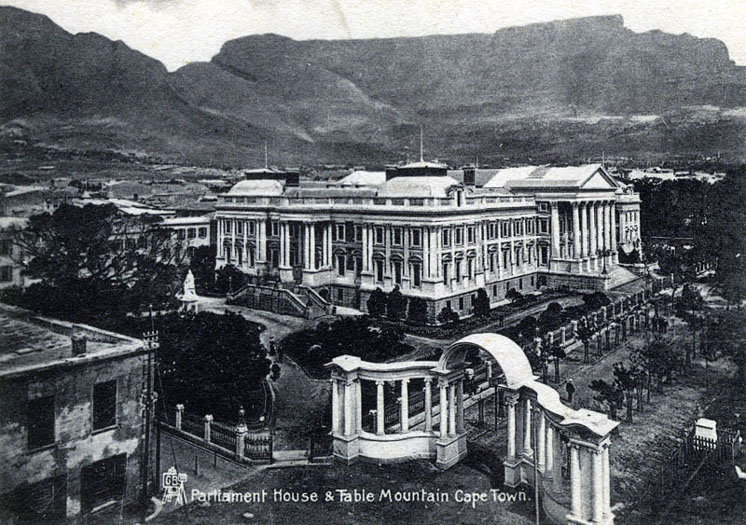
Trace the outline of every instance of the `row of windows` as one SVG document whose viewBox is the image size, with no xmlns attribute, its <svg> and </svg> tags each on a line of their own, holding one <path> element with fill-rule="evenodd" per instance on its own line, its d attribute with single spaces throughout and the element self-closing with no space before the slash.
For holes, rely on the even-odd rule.
<svg viewBox="0 0 746 525">
<path fill-rule="evenodd" d="M 207 238 L 208 231 L 207 227 L 198 227 L 200 228 L 195 228 L 177 229 L 177 237 L 179 240 L 190 239 L 195 239 L 198 235 L 201 240 Z"/>
<path fill-rule="evenodd" d="M 30 451 L 54 444 L 56 439 L 55 395 L 52 395 L 29 400 L 27 404 L 27 446 Z M 117 388 L 116 379 L 94 385 L 92 396 L 92 430 L 96 431 L 114 427 L 117 423 L 116 413 L 117 397 Z"/>
</svg>

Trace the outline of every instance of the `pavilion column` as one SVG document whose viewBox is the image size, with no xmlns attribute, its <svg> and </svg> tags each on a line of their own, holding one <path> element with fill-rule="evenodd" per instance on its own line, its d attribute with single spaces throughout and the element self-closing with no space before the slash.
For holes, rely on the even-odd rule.
<svg viewBox="0 0 746 525">
<path fill-rule="evenodd" d="M 335 434 L 339 432 L 340 422 L 340 399 L 338 387 L 338 381 L 335 377 L 330 380 L 331 384 L 332 396 L 332 433 Z"/>
<path fill-rule="evenodd" d="M 287 253 L 287 223 L 281 221 L 280 226 L 280 267 L 287 267 L 287 262 L 286 262 L 288 254 Z"/>
<path fill-rule="evenodd" d="M 551 258 L 556 260 L 560 258 L 560 234 L 559 211 L 559 202 L 551 202 L 551 226 L 550 224 L 551 232 L 551 251 L 552 253 Z"/>
<path fill-rule="evenodd" d="M 604 202 L 604 249 L 608 251 L 611 249 L 611 206 L 609 202 Z"/>
<path fill-rule="evenodd" d="M 354 383 L 355 387 L 355 397 L 356 401 L 355 412 L 355 432 L 359 434 L 362 430 L 362 387 L 360 379 L 356 379 Z"/>
<path fill-rule="evenodd" d="M 316 260 L 315 237 L 315 233 L 316 231 L 314 222 L 309 225 L 309 249 L 310 269 L 315 271 L 316 267 Z"/>
<path fill-rule="evenodd" d="M 546 431 L 545 418 L 543 412 L 537 411 L 538 420 L 537 437 L 537 441 L 535 445 L 537 449 L 536 458 L 538 472 L 545 473 L 546 457 L 545 441 L 546 439 Z"/>
<path fill-rule="evenodd" d="M 603 250 L 604 240 L 604 212 L 603 210 L 604 206 L 602 201 L 597 204 L 596 216 L 597 224 L 596 223 L 597 243 L 597 250 Z"/>
<path fill-rule="evenodd" d="M 448 434 L 451 436 L 456 435 L 456 383 L 450 383 L 449 388 L 448 425 Z"/>
<path fill-rule="evenodd" d="M 465 431 L 464 410 L 464 399 L 463 382 L 463 378 L 458 381 L 457 386 L 457 433 L 460 434 Z"/>
<path fill-rule="evenodd" d="M 590 203 L 589 208 L 590 213 L 589 216 L 589 247 L 590 251 L 589 256 L 593 259 L 594 263 L 591 268 L 596 270 L 595 261 L 597 254 L 598 245 L 597 243 L 598 239 L 597 224 L 598 226 L 596 203 Z"/>
<path fill-rule="evenodd" d="M 505 395 L 505 402 L 507 406 L 507 448 L 508 446 L 507 457 L 508 460 L 514 460 L 516 455 L 516 410 L 517 400 L 514 395 Z"/>
<path fill-rule="evenodd" d="M 552 432 L 553 436 L 552 438 L 554 447 L 553 460 L 554 465 L 553 474 L 553 491 L 556 493 L 561 493 L 563 486 L 562 468 L 563 464 L 562 447 L 562 440 L 559 431 L 556 427 L 552 427 Z"/>
<path fill-rule="evenodd" d="M 408 385 L 409 379 L 401 379 L 401 394 L 400 417 L 400 431 L 404 433 L 408 432 L 409 428 L 409 408 Z"/>
<path fill-rule="evenodd" d="M 554 429 L 550 422 L 544 421 L 545 429 L 544 457 L 545 461 L 545 475 L 553 480 L 555 473 L 554 452 L 553 439 Z"/>
<path fill-rule="evenodd" d="M 591 455 L 592 461 L 592 489 L 593 521 L 597 523 L 601 523 L 603 519 L 605 500 L 605 492 L 603 484 L 603 454 L 600 448 L 592 451 Z"/>
<path fill-rule="evenodd" d="M 573 250 L 574 248 L 573 258 L 578 260 L 582 258 L 580 239 L 580 230 L 579 207 L 579 202 L 572 202 L 572 213 L 573 235 Z"/>
<path fill-rule="evenodd" d="M 354 408 L 357 404 L 354 398 L 355 393 L 352 381 L 344 381 L 344 435 L 350 435 L 353 433 L 354 413 Z"/>
<path fill-rule="evenodd" d="M 376 380 L 377 392 L 377 401 L 376 424 L 376 435 L 385 435 L 385 415 L 384 392 L 384 381 L 380 380 Z"/>
<path fill-rule="evenodd" d="M 602 447 L 602 478 L 604 499 L 603 508 L 604 515 L 609 516 L 611 513 L 610 486 L 610 475 L 609 452 L 610 442 L 606 442 Z"/>
<path fill-rule="evenodd" d="M 448 414 L 448 403 L 447 399 L 448 395 L 448 387 L 447 382 L 441 381 L 439 385 L 440 389 L 440 412 L 439 421 L 440 437 L 444 440 L 447 436 Z"/>
<path fill-rule="evenodd" d="M 432 379 L 433 378 L 427 377 L 424 380 L 424 393 L 425 415 L 425 432 L 432 432 L 432 391 L 431 387 Z"/>
<path fill-rule="evenodd" d="M 327 238 L 328 232 L 325 224 L 322 228 L 322 252 L 321 267 L 325 269 L 328 265 L 327 263 L 328 257 L 327 248 Z"/>
<path fill-rule="evenodd" d="M 589 216 L 590 212 L 590 207 L 588 202 L 584 202 L 582 205 L 581 215 L 582 243 L 583 258 L 589 258 L 591 254 L 590 245 L 590 234 L 589 230 L 590 224 Z M 590 259 L 588 259 L 586 269 L 590 272 Z"/>
<path fill-rule="evenodd" d="M 575 443 L 570 443 L 570 454 L 571 500 L 571 515 L 576 518 L 582 518 L 581 480 L 579 450 L 579 445 Z"/>
<path fill-rule="evenodd" d="M 523 454 L 526 456 L 530 456 L 533 452 L 531 448 L 531 422 L 532 418 L 531 401 L 527 396 L 524 400 L 524 404 L 523 411 L 524 415 L 523 448 Z"/>
<path fill-rule="evenodd" d="M 326 227 L 327 231 L 327 267 L 331 267 L 332 265 L 333 242 L 332 235 L 332 224 L 333 223 L 329 222 Z"/>
</svg>

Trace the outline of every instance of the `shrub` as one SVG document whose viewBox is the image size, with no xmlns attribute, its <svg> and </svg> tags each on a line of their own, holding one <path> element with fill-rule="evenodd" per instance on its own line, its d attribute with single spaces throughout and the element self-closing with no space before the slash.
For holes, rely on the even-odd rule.
<svg viewBox="0 0 746 525">
<path fill-rule="evenodd" d="M 388 295 L 386 305 L 388 318 L 394 320 L 401 320 L 405 315 L 407 303 L 407 300 L 400 291 L 398 284 Z"/>
<path fill-rule="evenodd" d="M 510 288 L 506 294 L 506 298 L 514 304 L 521 300 L 523 298 L 523 294 L 522 294 L 514 288 Z"/>
<path fill-rule="evenodd" d="M 454 311 L 447 305 L 445 305 L 437 317 L 437 321 L 441 324 L 448 325 L 453 325 L 457 323 L 460 319 L 458 314 Z"/>
<path fill-rule="evenodd" d="M 386 306 L 387 300 L 386 295 L 380 288 L 376 288 L 371 294 L 367 302 L 368 313 L 374 317 L 383 317 L 386 313 Z"/>
<path fill-rule="evenodd" d="M 473 305 L 474 311 L 475 314 L 481 317 L 486 317 L 490 315 L 490 305 L 489 298 L 485 289 L 481 288 L 477 291 L 477 295 Z"/>
<path fill-rule="evenodd" d="M 414 297 L 409 300 L 408 320 L 413 323 L 420 324 L 425 324 L 427 320 L 427 302 L 423 299 L 418 297 Z"/>
</svg>

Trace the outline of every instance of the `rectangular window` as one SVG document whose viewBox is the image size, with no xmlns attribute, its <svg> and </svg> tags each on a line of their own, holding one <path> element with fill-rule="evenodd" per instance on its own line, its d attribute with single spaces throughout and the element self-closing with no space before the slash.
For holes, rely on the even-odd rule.
<svg viewBox="0 0 746 525">
<path fill-rule="evenodd" d="M 340 288 L 338 288 L 337 293 L 337 301 L 340 302 L 344 302 L 344 289 Z"/>
<path fill-rule="evenodd" d="M 475 227 L 473 226 L 469 226 L 467 231 L 468 239 L 468 243 L 472 244 L 475 243 Z"/>
<path fill-rule="evenodd" d="M 449 283 L 449 264 L 446 262 L 442 262 L 444 284 L 448 285 Z"/>
<path fill-rule="evenodd" d="M 523 290 L 523 281 L 521 277 L 519 280 L 519 289 Z"/>
<path fill-rule="evenodd" d="M 344 241 L 345 239 L 345 225 L 343 224 L 337 224 L 335 230 L 335 240 L 338 241 Z"/>
<path fill-rule="evenodd" d="M 199 238 L 203 239 L 207 237 L 207 228 L 205 227 L 200 227 L 198 231 Z"/>
<path fill-rule="evenodd" d="M 509 229 L 509 222 L 505 221 L 501 223 L 501 236 L 504 237 L 509 237 L 510 234 Z"/>
<path fill-rule="evenodd" d="M 186 231 L 183 229 L 178 229 L 177 232 L 177 239 L 180 240 L 184 240 L 186 237 Z"/>
<path fill-rule="evenodd" d="M 458 245 L 462 245 L 463 243 L 463 236 L 464 232 L 462 227 L 457 227 L 459 228 L 455 228 L 455 244 Z"/>
<path fill-rule="evenodd" d="M 355 271 L 357 277 L 361 275 L 363 263 L 362 262 L 362 257 L 356 257 L 355 259 L 356 269 L 355 267 L 356 273 Z"/>
<path fill-rule="evenodd" d="M 112 501 L 120 500 L 124 493 L 126 473 L 126 454 L 121 454 L 103 460 L 92 463 L 81 468 L 80 480 L 81 486 L 81 510 L 87 513 L 97 507 Z"/>
<path fill-rule="evenodd" d="M 349 257 L 346 257 L 346 269 L 350 271 L 354 271 L 355 269 L 355 258 L 351 256 L 347 256 Z"/>
<path fill-rule="evenodd" d="M 187 238 L 190 239 L 194 239 L 196 236 L 196 229 L 194 228 L 188 228 L 187 233 Z"/>
<path fill-rule="evenodd" d="M 244 225 L 243 221 L 236 221 L 236 234 L 239 235 L 243 235 Z"/>
<path fill-rule="evenodd" d="M 462 261 L 459 260 L 455 262 L 455 281 L 460 282 L 462 277 L 461 272 Z"/>
<path fill-rule="evenodd" d="M 449 247 L 451 243 L 451 233 L 450 229 L 447 228 L 442 230 L 442 243 L 443 247 Z"/>
<path fill-rule="evenodd" d="M 464 301 L 463 297 L 460 297 L 459 300 L 459 311 L 463 311 L 464 307 Z"/>
<path fill-rule="evenodd" d="M 354 230 L 354 241 L 357 242 L 361 242 L 362 240 L 362 226 L 360 225 L 355 225 Z"/>
<path fill-rule="evenodd" d="M 106 382 L 95 384 L 93 391 L 93 430 L 97 430 L 115 426 L 116 424 L 117 387 L 116 380 L 112 380 Z"/>
<path fill-rule="evenodd" d="M 13 267 L 11 266 L 0 266 L 0 282 L 8 282 L 12 281 L 13 275 Z"/>
<path fill-rule="evenodd" d="M 343 276 L 345 275 L 345 256 L 343 255 L 338 255 L 337 258 L 337 269 L 338 275 Z"/>
<path fill-rule="evenodd" d="M 27 410 L 27 445 L 29 450 L 37 449 L 55 443 L 55 396 L 48 396 L 30 400 L 28 401 Z"/>
<path fill-rule="evenodd" d="M 227 233 L 231 233 L 232 221 L 230 220 L 225 220 L 224 223 L 224 232 Z"/>
<path fill-rule="evenodd" d="M 514 224 L 514 228 L 515 236 L 519 236 L 523 234 L 523 222 L 521 219 L 517 219 Z"/>
<path fill-rule="evenodd" d="M 416 228 L 414 228 L 410 230 L 410 245 L 416 247 L 417 247 L 421 246 L 422 242 L 421 235 L 421 230 Z"/>
<path fill-rule="evenodd" d="M 412 281 L 414 287 L 421 287 L 421 265 L 418 263 L 412 263 Z"/>
<path fill-rule="evenodd" d="M 402 261 L 394 261 L 392 264 L 392 268 L 394 276 L 394 282 L 397 286 L 402 284 Z"/>
<path fill-rule="evenodd" d="M 493 285 L 493 297 L 497 297 L 498 293 L 498 290 L 497 285 Z"/>
<path fill-rule="evenodd" d="M 384 244 L 384 228 L 382 227 L 376 227 L 375 230 L 375 244 L 382 245 Z"/>
<path fill-rule="evenodd" d="M 398 227 L 394 228 L 393 229 L 393 245 L 397 246 L 401 246 L 403 242 L 402 243 L 403 236 L 402 232 L 402 228 Z"/>
<path fill-rule="evenodd" d="M 270 228 L 272 237 L 273 236 L 279 236 L 279 233 L 280 225 L 278 221 L 273 221 L 269 224 L 271 224 Z"/>
<path fill-rule="evenodd" d="M 467 261 L 468 277 L 470 280 L 474 278 L 474 259 L 470 257 Z"/>
<path fill-rule="evenodd" d="M 549 233 L 549 223 L 547 219 L 541 219 L 539 224 L 540 226 L 540 233 L 545 234 Z"/>
<path fill-rule="evenodd" d="M 548 203 L 544 202 L 542 202 L 538 204 L 539 210 L 541 212 L 547 212 L 549 211 L 548 207 Z"/>
</svg>

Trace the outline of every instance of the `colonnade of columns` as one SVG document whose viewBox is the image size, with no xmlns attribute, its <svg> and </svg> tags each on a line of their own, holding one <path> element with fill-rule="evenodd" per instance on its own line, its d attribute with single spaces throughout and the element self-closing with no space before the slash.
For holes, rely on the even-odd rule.
<svg viewBox="0 0 746 525">
<path fill-rule="evenodd" d="M 299 222 L 294 224 L 298 229 L 297 246 L 299 261 L 295 261 L 306 270 L 315 270 L 327 268 L 332 266 L 332 223 Z M 291 258 L 292 242 L 291 228 L 293 228 L 293 223 L 289 221 L 280 221 L 280 259 L 279 263 L 281 269 L 289 269 L 293 266 Z"/>
<path fill-rule="evenodd" d="M 614 522 L 611 511 L 609 449 L 610 441 L 607 437 L 596 443 L 585 441 L 562 431 L 561 425 L 530 397 L 516 392 L 506 392 L 505 397 L 507 412 L 507 450 L 506 467 L 515 469 L 514 473 L 506 473 L 506 483 L 516 486 L 532 476 L 533 462 L 536 461 L 536 469 L 546 494 L 559 500 L 567 489 L 563 468 L 566 464 L 569 471 L 569 507 L 571 520 L 581 523 L 605 524 Z M 519 471 L 522 465 L 526 471 Z"/>
<path fill-rule="evenodd" d="M 608 265 L 617 261 L 617 245 L 615 200 L 587 201 L 572 201 L 554 201 L 550 202 L 551 210 L 550 228 L 551 232 L 551 257 L 553 261 L 571 261 L 575 263 L 574 269 L 579 272 L 592 272 L 602 270 L 604 262 Z M 565 213 L 566 217 L 565 224 L 568 226 L 563 234 L 560 230 L 560 202 L 565 203 L 571 207 L 571 213 Z"/>
</svg>

